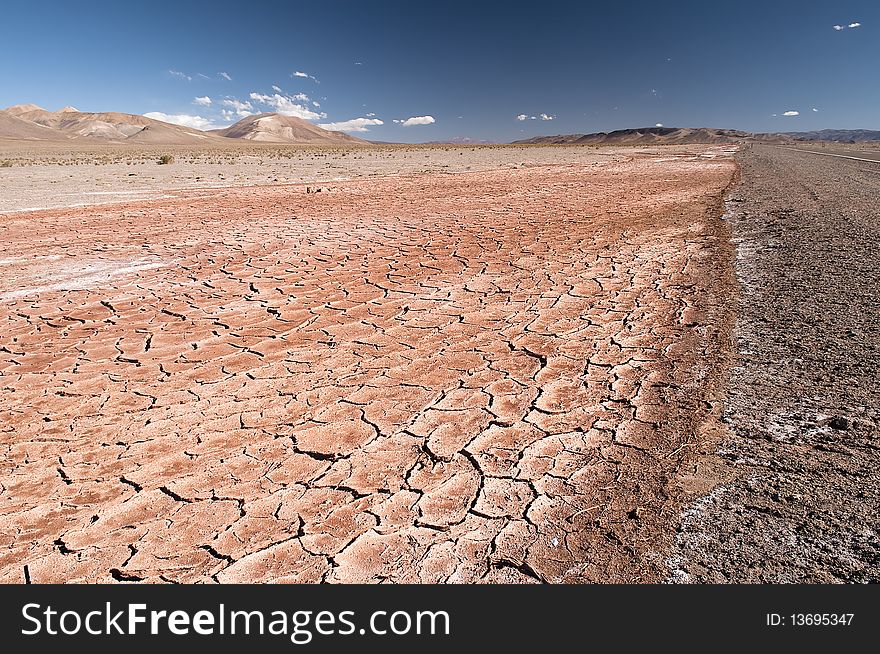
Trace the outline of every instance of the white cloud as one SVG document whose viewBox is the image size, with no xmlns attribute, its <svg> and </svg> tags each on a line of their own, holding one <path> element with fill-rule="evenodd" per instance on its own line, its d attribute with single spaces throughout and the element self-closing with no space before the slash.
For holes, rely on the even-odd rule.
<svg viewBox="0 0 880 654">
<path fill-rule="evenodd" d="M 813 112 L 819 112 L 819 109 L 814 107 L 812 109 Z"/>
<path fill-rule="evenodd" d="M 209 106 L 213 103 L 209 96 L 200 96 L 193 99 L 192 103 L 201 106 Z"/>
<path fill-rule="evenodd" d="M 847 28 L 844 27 L 846 26 L 840 25 L 834 25 L 833 28 L 836 31 L 841 31 Z"/>
<path fill-rule="evenodd" d="M 279 93 L 283 93 L 282 89 L 276 85 L 273 85 L 272 88 L 275 92 Z"/>
<path fill-rule="evenodd" d="M 786 111 L 781 115 L 788 117 L 792 117 L 797 116 L 799 115 L 799 111 L 791 110 L 787 111 Z"/>
<path fill-rule="evenodd" d="M 192 77 L 182 72 L 176 70 L 170 69 L 169 74 L 178 79 L 184 80 L 188 82 L 192 80 Z"/>
<path fill-rule="evenodd" d="M 861 23 L 857 22 L 853 22 L 849 24 L 848 27 L 853 29 L 861 27 Z"/>
<path fill-rule="evenodd" d="M 548 121 L 556 119 L 554 115 L 549 115 L 545 113 L 541 113 L 539 118 L 543 121 Z"/>
<path fill-rule="evenodd" d="M 320 81 L 314 76 L 308 73 L 300 71 L 295 71 L 290 75 L 293 77 L 305 78 L 310 79 L 317 83 Z"/>
<path fill-rule="evenodd" d="M 842 31 L 846 29 L 856 29 L 861 27 L 861 23 L 855 21 L 845 25 L 833 25 L 833 29 L 836 31 Z"/>
<path fill-rule="evenodd" d="M 663 126 L 663 124 L 661 123 L 657 123 L 656 122 L 655 127 L 662 128 Z"/>
<path fill-rule="evenodd" d="M 296 117 L 307 120 L 315 120 L 327 117 L 325 113 L 318 113 L 310 109 L 302 104 L 298 104 L 297 101 L 309 100 L 304 94 L 298 94 L 295 96 L 289 96 L 277 93 L 270 95 L 260 94 L 253 91 L 249 96 L 251 100 L 270 107 L 276 112 L 284 115 Z"/>
<path fill-rule="evenodd" d="M 164 122 L 202 130 L 216 129 L 218 126 L 214 124 L 211 119 L 195 115 L 179 114 L 166 114 L 162 112 L 151 112 L 144 114 L 145 117 Z"/>
<path fill-rule="evenodd" d="M 228 73 L 224 72 L 218 72 L 218 77 L 223 79 L 227 81 L 231 81 L 232 79 L 230 75 Z"/>
<path fill-rule="evenodd" d="M 241 101 L 235 98 L 228 98 L 223 100 L 222 104 L 230 109 L 223 112 L 224 117 L 227 118 L 233 116 L 241 118 L 255 114 L 253 105 L 249 102 L 245 101 Z"/>
<path fill-rule="evenodd" d="M 405 119 L 399 122 L 402 126 L 407 126 L 428 125 L 436 122 L 434 118 L 429 115 L 424 116 L 416 116 Z"/>
<path fill-rule="evenodd" d="M 197 73 L 197 76 L 203 79 L 210 80 L 208 79 L 212 79 L 210 77 L 202 73 Z"/>
<path fill-rule="evenodd" d="M 516 116 L 516 120 L 520 121 L 524 121 L 528 119 L 528 116 L 525 114 L 520 114 Z"/>
<path fill-rule="evenodd" d="M 381 119 L 361 117 L 363 118 L 356 118 L 345 121 L 318 124 L 318 126 L 324 129 L 335 131 L 352 132 L 367 132 L 369 126 L 383 125 L 384 123 Z"/>
</svg>

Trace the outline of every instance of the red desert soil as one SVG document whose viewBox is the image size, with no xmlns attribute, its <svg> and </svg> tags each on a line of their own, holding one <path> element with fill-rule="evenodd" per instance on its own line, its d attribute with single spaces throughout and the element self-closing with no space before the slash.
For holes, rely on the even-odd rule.
<svg viewBox="0 0 880 654">
<path fill-rule="evenodd" d="M 663 561 L 683 499 L 676 473 L 712 419 L 714 395 L 728 355 L 732 258 L 719 202 L 736 169 L 727 151 L 697 146 L 691 154 L 641 156 L 609 164 L 544 166 L 460 175 L 421 175 L 342 183 L 314 194 L 303 186 L 239 188 L 196 197 L 6 216 L 0 222 L 0 431 L 4 451 L 0 471 L 0 580 L 8 582 L 120 581 L 233 582 L 556 582 L 657 580 L 666 574 Z"/>
</svg>

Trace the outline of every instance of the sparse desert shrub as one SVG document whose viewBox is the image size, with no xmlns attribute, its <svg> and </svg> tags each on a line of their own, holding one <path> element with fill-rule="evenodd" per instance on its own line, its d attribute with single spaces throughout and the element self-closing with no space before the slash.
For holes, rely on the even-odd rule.
<svg viewBox="0 0 880 654">
<path fill-rule="evenodd" d="M 159 157 L 158 164 L 161 165 L 165 165 L 170 164 L 174 162 L 174 158 L 172 155 L 164 154 Z"/>
<path fill-rule="evenodd" d="M 10 160 L 3 160 L 1 161 L 0 162 L 0 167 L 12 167 L 14 163 Z"/>
</svg>

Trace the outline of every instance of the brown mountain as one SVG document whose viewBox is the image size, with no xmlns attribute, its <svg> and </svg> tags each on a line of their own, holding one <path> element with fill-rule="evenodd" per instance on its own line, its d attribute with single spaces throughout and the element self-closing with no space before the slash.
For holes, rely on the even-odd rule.
<svg viewBox="0 0 880 654">
<path fill-rule="evenodd" d="M 4 110 L 0 110 L 0 139 L 26 140 L 33 141 L 50 141 L 61 140 L 64 138 L 53 130 L 47 127 L 24 120 L 15 115 Z"/>
<path fill-rule="evenodd" d="M 3 113 L 19 117 L 23 114 L 35 111 L 46 111 L 34 104 L 17 104 L 0 111 L 0 113 Z"/>
<path fill-rule="evenodd" d="M 774 139 L 783 138 L 778 135 L 758 135 L 737 130 L 704 128 L 647 127 L 586 134 L 579 134 L 535 137 L 513 142 L 517 144 L 574 144 L 597 145 L 647 145 L 739 142 L 745 140 L 766 140 L 772 136 Z"/>
<path fill-rule="evenodd" d="M 822 130 L 803 132 L 787 132 L 785 136 L 790 136 L 796 140 L 844 142 L 851 143 L 880 141 L 880 130 L 869 130 L 865 129 L 845 130 L 824 129 Z"/>
<path fill-rule="evenodd" d="M 0 139 L 18 140 L 68 141 L 133 142 L 147 144 L 190 144 L 215 141 L 220 141 L 217 137 L 195 129 L 170 124 L 138 115 L 110 112 L 80 112 L 70 106 L 56 112 L 51 112 L 34 105 L 16 105 L 0 111 Z"/>
<path fill-rule="evenodd" d="M 334 144 L 338 145 L 355 144 L 366 144 L 366 141 L 341 132 L 326 130 L 299 118 L 273 113 L 266 113 L 247 117 L 227 128 L 210 132 L 227 138 L 244 139 L 263 142 L 313 144 Z"/>
<path fill-rule="evenodd" d="M 63 142 L 67 141 L 128 142 L 162 145 L 189 144 L 221 141 L 217 137 L 198 130 L 171 124 L 143 116 L 113 112 L 86 112 L 67 107 L 58 111 L 49 111 L 32 104 L 23 104 L 0 110 L 0 139 L 12 140 L 45 141 Z"/>
</svg>

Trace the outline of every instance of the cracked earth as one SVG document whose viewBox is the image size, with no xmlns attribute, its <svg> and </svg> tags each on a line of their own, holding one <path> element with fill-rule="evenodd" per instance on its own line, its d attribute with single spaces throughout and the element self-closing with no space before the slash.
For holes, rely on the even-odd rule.
<svg viewBox="0 0 880 654">
<path fill-rule="evenodd" d="M 732 308 L 731 248 L 719 200 L 736 170 L 730 151 L 697 146 L 661 155 L 642 153 L 587 164 L 548 165 L 456 175 L 426 174 L 334 183 L 314 193 L 303 185 L 228 189 L 171 199 L 5 216 L 0 223 L 0 582 L 516 582 L 653 581 L 665 575 L 664 559 L 682 503 L 675 476 L 718 413 L 716 395 L 728 355 Z"/>
</svg>

